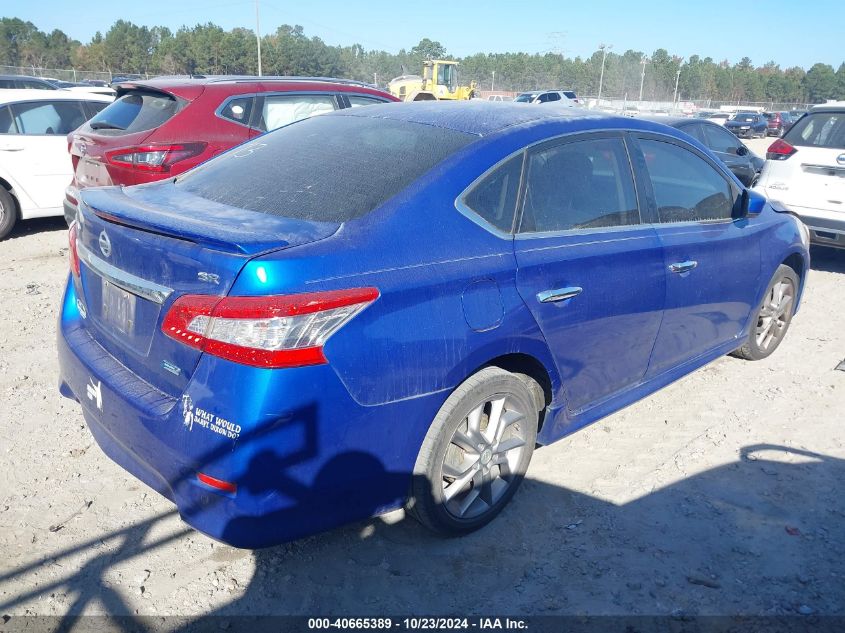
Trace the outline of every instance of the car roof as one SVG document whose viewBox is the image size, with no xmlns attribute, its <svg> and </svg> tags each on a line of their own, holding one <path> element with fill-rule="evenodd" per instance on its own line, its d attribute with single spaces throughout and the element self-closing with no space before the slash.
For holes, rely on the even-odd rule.
<svg viewBox="0 0 845 633">
<path fill-rule="evenodd" d="M 23 79 L 41 81 L 49 84 L 46 79 L 39 77 L 23 75 L 16 75 L 0 74 L 0 79 Z"/>
<path fill-rule="evenodd" d="M 6 104 L 18 102 L 35 101 L 64 100 L 83 100 L 100 101 L 109 103 L 113 101 L 113 97 L 111 96 L 88 92 L 63 90 L 23 89 L 4 89 L 0 91 L 0 103 Z"/>
<path fill-rule="evenodd" d="M 811 107 L 809 112 L 830 111 L 841 111 L 845 110 L 845 101 L 836 101 L 823 104 L 819 104 Z"/>
<path fill-rule="evenodd" d="M 372 84 L 354 80 L 327 77 L 295 76 L 265 76 L 243 75 L 174 75 L 170 76 L 157 76 L 150 79 L 129 79 L 117 83 L 140 85 L 161 88 L 177 86 L 203 86 L 214 84 L 254 83 L 300 83 L 304 82 L 349 85 L 371 88 L 375 88 Z"/>
<path fill-rule="evenodd" d="M 427 101 L 372 105 L 365 108 L 346 109 L 337 111 L 328 116 L 355 116 L 387 119 L 436 126 L 478 136 L 487 136 L 513 126 L 556 121 L 561 122 L 594 121 L 597 128 L 606 127 L 653 130 L 655 122 L 646 121 L 578 108 L 557 108 L 553 106 L 536 108 L 513 102 L 489 102 L 485 100 L 463 101 Z"/>
</svg>

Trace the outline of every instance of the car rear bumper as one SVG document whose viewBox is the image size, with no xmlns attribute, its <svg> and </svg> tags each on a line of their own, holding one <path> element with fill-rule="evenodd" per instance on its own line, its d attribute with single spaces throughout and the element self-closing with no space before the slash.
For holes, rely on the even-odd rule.
<svg viewBox="0 0 845 633">
<path fill-rule="evenodd" d="M 201 532 L 237 547 L 262 547 L 277 544 L 399 507 L 405 500 L 419 447 L 430 423 L 446 396 L 441 393 L 375 406 L 363 406 L 355 402 L 329 365 L 279 370 L 249 368 L 211 357 L 202 357 L 181 399 L 168 396 L 144 382 L 108 353 L 88 334 L 72 282 L 68 284 L 63 302 L 58 337 L 61 394 L 79 401 L 93 437 L 109 457 L 176 505 L 184 521 Z M 237 486 L 234 492 L 220 491 L 198 480 L 198 472 Z"/>
<path fill-rule="evenodd" d="M 788 210 L 799 217 L 809 230 L 811 243 L 838 248 L 845 248 L 845 210 L 837 212 L 794 205 L 784 204 Z"/>
</svg>

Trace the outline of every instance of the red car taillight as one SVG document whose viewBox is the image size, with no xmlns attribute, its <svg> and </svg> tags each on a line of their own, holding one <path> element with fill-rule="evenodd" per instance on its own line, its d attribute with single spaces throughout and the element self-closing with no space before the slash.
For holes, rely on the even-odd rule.
<svg viewBox="0 0 845 633">
<path fill-rule="evenodd" d="M 366 287 L 354 289 L 262 297 L 219 297 L 204 295 L 185 295 L 176 300 L 163 320 L 162 329 L 167 336 L 212 355 L 250 366 L 266 368 L 283 368 L 322 364 L 327 362 L 323 352 L 323 347 L 328 338 L 380 296 L 376 288 Z"/>
<path fill-rule="evenodd" d="M 78 226 L 75 220 L 71 225 L 68 232 L 69 248 L 69 256 L 70 266 L 72 271 L 77 278 L 81 274 L 79 254 L 78 256 L 77 242 Z"/>
<path fill-rule="evenodd" d="M 113 150 L 106 153 L 106 159 L 109 163 L 119 166 L 145 171 L 164 173 L 168 172 L 174 164 L 200 154 L 205 150 L 207 143 L 203 142 L 163 145 L 154 145 Z"/>
<path fill-rule="evenodd" d="M 770 160 L 778 160 L 782 161 L 787 159 L 797 152 L 796 148 L 782 139 L 777 139 L 767 150 L 766 158 Z"/>
</svg>

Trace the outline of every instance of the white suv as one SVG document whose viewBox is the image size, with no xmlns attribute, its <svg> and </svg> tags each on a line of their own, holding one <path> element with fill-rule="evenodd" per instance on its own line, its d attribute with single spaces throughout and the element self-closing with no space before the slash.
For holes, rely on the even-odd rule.
<svg viewBox="0 0 845 633">
<path fill-rule="evenodd" d="M 571 107 L 580 107 L 580 103 L 577 98 L 575 92 L 567 90 L 542 90 L 540 91 L 534 91 L 524 92 L 518 95 L 514 100 L 515 102 L 530 103 L 556 103 L 560 105 Z"/>
<path fill-rule="evenodd" d="M 66 187 L 71 183 L 73 172 L 71 159 L 68 154 L 67 135 L 113 101 L 112 97 L 59 90 L 9 89 L 0 91 L 0 240 L 8 235 L 17 221 L 32 218 L 63 215 L 63 203 Z"/>
<path fill-rule="evenodd" d="M 798 121 L 782 138 L 775 141 L 768 149 L 766 163 L 755 187 L 772 201 L 779 203 L 800 217 L 809 228 L 812 243 L 845 249 L 845 102 L 836 102 L 814 107 Z"/>
</svg>

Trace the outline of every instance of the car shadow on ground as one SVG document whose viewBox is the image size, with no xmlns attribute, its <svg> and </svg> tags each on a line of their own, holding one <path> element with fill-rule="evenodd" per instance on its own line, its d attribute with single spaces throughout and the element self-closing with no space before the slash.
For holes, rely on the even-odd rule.
<svg viewBox="0 0 845 633">
<path fill-rule="evenodd" d="M 226 626 L 227 619 L 266 615 L 457 614 L 557 615 L 562 614 L 659 615 L 734 614 L 801 617 L 845 613 L 845 590 L 841 565 L 845 544 L 845 498 L 841 493 L 845 460 L 780 446 L 760 445 L 744 447 L 735 461 L 682 480 L 621 505 L 541 481 L 526 479 L 520 492 L 502 515 L 481 531 L 461 538 L 446 539 L 431 535 L 413 520 L 395 516 L 389 521 L 378 517 L 294 542 L 253 552 L 255 570 L 239 597 L 207 614 Z M 28 600 L 62 590 L 73 602 L 55 630 L 73 628 L 76 617 L 95 603 L 114 616 L 131 616 L 136 612 L 123 595 L 102 581 L 113 566 L 161 547 L 176 547 L 189 529 L 158 538 L 153 528 L 171 512 L 132 525 L 2 574 L 0 584 L 13 587 L 32 578 L 45 565 L 67 567 L 69 572 L 53 582 L 40 581 L 35 588 L 0 602 L 1 614 Z M 384 473 L 372 456 L 348 453 L 327 468 L 366 468 L 373 474 L 408 482 L 408 474 Z M 115 620 L 115 629 L 158 630 L 162 622 Z M 171 621 L 165 628 L 190 630 L 198 621 Z M 280 523 L 303 518 L 296 510 L 274 517 Z M 80 567 L 66 564 L 81 553 L 88 558 Z M 327 511 L 318 499 L 311 511 Z"/>
<path fill-rule="evenodd" d="M 42 232 L 67 231 L 68 227 L 65 221 L 64 217 L 48 217 L 19 221 L 17 222 L 6 240 L 11 240 Z"/>
<path fill-rule="evenodd" d="M 811 246 L 811 266 L 812 270 L 839 273 L 845 274 L 845 250 L 819 246 Z"/>
</svg>

